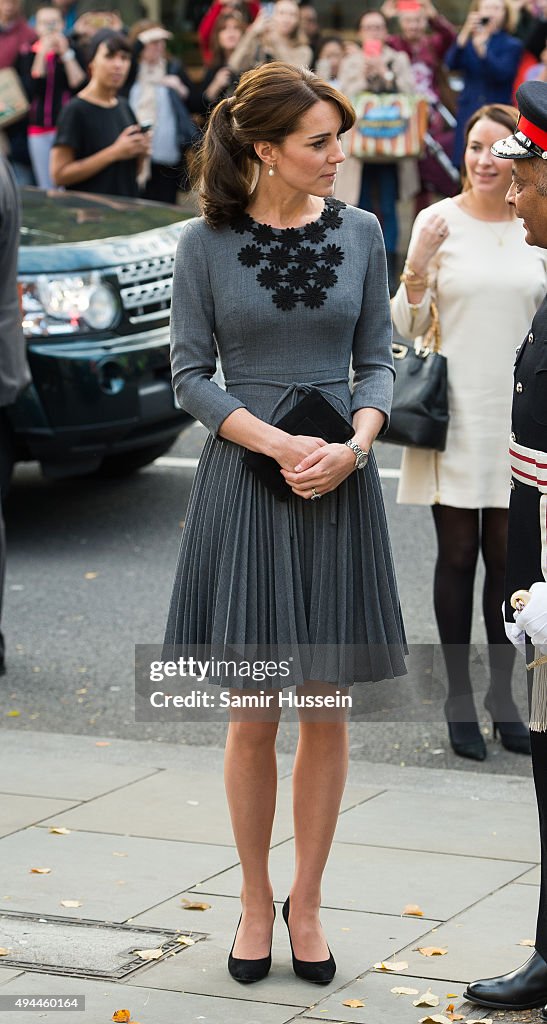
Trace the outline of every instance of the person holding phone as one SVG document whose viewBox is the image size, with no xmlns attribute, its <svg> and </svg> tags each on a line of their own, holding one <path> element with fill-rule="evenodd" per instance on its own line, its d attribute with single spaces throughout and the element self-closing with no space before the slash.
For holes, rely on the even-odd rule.
<svg viewBox="0 0 547 1024">
<path fill-rule="evenodd" d="M 62 108 L 85 82 L 86 74 L 64 33 L 64 23 L 60 10 L 49 4 L 36 9 L 35 24 L 38 39 L 28 53 L 20 54 L 16 67 L 20 75 L 30 103 L 27 133 L 29 152 L 34 175 L 37 185 L 43 188 L 50 188 L 52 184 L 49 167 L 50 155 L 56 132 L 56 123 Z"/>
<path fill-rule="evenodd" d="M 135 74 L 129 90 L 129 102 L 141 126 L 153 127 L 150 158 L 145 158 L 137 180 L 144 199 L 175 204 L 179 185 L 186 182 L 185 153 L 200 133 L 190 114 L 191 109 L 202 112 L 201 92 L 197 90 L 179 62 L 168 55 L 167 46 L 172 34 L 160 23 L 144 19 L 134 25 L 129 35 L 137 60 Z"/>
<path fill-rule="evenodd" d="M 518 68 L 523 49 L 522 43 L 510 34 L 512 11 L 509 0 L 478 0 L 471 8 L 460 32 L 445 56 L 445 63 L 449 69 L 464 72 L 464 87 L 459 98 L 453 155 L 453 163 L 459 169 L 463 158 L 465 125 L 476 109 L 485 104 L 511 104 L 513 84 Z"/>
<path fill-rule="evenodd" d="M 230 59 L 229 65 L 233 72 L 238 74 L 267 62 L 279 60 L 296 67 L 311 67 L 313 60 L 313 52 L 300 25 L 299 8 L 295 0 L 277 0 L 271 15 L 263 10 L 253 23 L 247 30 Z"/>
<path fill-rule="evenodd" d="M 362 209 L 377 213 L 382 227 L 388 263 L 390 293 L 395 292 L 397 285 L 397 253 L 398 233 L 397 200 L 413 196 L 420 190 L 416 159 L 405 159 L 390 163 L 368 163 L 348 155 L 339 172 L 336 194 L 339 198 Z M 351 50 L 341 63 L 339 74 L 340 90 L 351 99 L 366 91 L 376 93 L 415 93 L 415 83 L 410 62 L 406 53 L 398 53 L 387 44 L 388 30 L 385 16 L 378 9 L 364 12 L 359 23 L 360 49 Z"/>
<path fill-rule="evenodd" d="M 137 175 L 144 159 L 151 153 L 151 133 L 142 131 L 127 100 L 118 95 L 126 80 L 130 68 L 132 52 L 126 36 L 103 28 L 92 39 L 89 52 L 89 84 L 64 107 L 59 118 L 56 138 L 51 155 L 51 176 L 55 185 L 79 191 L 130 197 L 138 195 Z"/>
</svg>

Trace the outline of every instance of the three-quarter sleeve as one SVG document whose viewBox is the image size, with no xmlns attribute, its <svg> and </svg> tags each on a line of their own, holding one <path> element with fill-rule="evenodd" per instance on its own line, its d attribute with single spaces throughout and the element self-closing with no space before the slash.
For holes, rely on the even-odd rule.
<svg viewBox="0 0 547 1024">
<path fill-rule="evenodd" d="M 381 230 L 377 219 L 366 213 L 367 228 L 371 233 L 369 260 L 363 287 L 362 306 L 360 315 L 355 328 L 352 352 L 352 362 L 354 374 L 354 384 L 351 405 L 352 414 L 362 408 L 375 408 L 384 413 L 386 419 L 380 433 L 387 431 L 393 393 L 394 370 L 392 350 L 392 329 L 390 311 L 385 250 Z"/>
<path fill-rule="evenodd" d="M 216 370 L 215 345 L 214 341 L 215 321 L 214 301 L 205 251 L 197 224 L 194 220 L 183 227 L 177 249 L 174 272 L 171 317 L 171 366 L 173 387 L 181 407 L 206 426 L 216 436 L 223 421 L 237 408 L 245 408 L 244 403 L 221 388 L 211 380 Z"/>
</svg>

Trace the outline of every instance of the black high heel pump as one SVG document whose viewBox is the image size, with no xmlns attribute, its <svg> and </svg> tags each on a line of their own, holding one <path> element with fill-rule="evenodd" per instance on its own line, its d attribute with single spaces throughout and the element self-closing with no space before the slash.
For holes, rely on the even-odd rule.
<svg viewBox="0 0 547 1024">
<path fill-rule="evenodd" d="M 270 952 L 266 957 L 255 959 L 236 958 L 232 955 L 242 915 L 240 915 L 231 950 L 228 959 L 228 968 L 229 972 L 234 979 L 241 983 L 252 983 L 261 980 L 266 977 L 271 967 L 271 954 L 272 942 L 270 945 Z M 273 905 L 274 922 L 276 914 L 275 903 Z"/>
<path fill-rule="evenodd" d="M 501 721 L 496 718 L 494 708 L 486 695 L 484 703 L 485 707 L 492 717 L 493 731 L 493 737 L 495 741 L 499 732 L 501 742 L 504 748 L 511 752 L 531 755 L 531 745 L 530 741 L 529 730 L 520 719 L 516 706 L 511 718 L 507 720 L 507 715 L 505 721 Z"/>
<path fill-rule="evenodd" d="M 471 717 L 471 710 L 467 721 L 455 720 L 456 713 L 462 716 L 461 708 L 457 711 L 455 705 L 451 703 L 450 699 L 447 699 L 444 706 L 445 715 L 447 723 L 450 743 L 455 754 L 462 757 L 479 761 L 485 760 L 487 753 L 486 745 L 477 721 Z"/>
<path fill-rule="evenodd" d="M 321 961 L 308 961 L 300 960 L 295 957 L 292 942 L 289 925 L 289 897 L 287 897 L 282 909 L 282 913 L 288 930 L 291 949 L 293 969 L 295 974 L 304 980 L 318 984 L 328 984 L 334 977 L 336 970 L 336 964 L 329 947 L 329 959 Z"/>
</svg>

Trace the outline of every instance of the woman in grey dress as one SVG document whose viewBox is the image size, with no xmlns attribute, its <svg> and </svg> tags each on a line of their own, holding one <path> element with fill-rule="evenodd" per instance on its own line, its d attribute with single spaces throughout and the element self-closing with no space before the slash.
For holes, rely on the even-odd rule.
<svg viewBox="0 0 547 1024">
<path fill-rule="evenodd" d="M 377 469 L 370 447 L 389 416 L 393 378 L 385 251 L 378 222 L 372 215 L 332 199 L 337 166 L 344 159 L 339 136 L 353 124 L 353 111 L 344 96 L 309 72 L 276 61 L 244 74 L 233 98 L 220 102 L 211 116 L 198 164 L 202 216 L 183 226 L 176 259 L 172 311 L 172 379 L 179 403 L 210 430 L 191 493 L 167 627 L 166 644 L 183 652 L 244 645 L 292 652 L 292 676 L 232 682 L 228 690 L 235 700 L 252 687 L 276 699 L 295 683 L 297 693 L 312 698 L 313 708 L 299 708 L 299 739 L 293 774 L 296 874 L 283 913 L 289 932 L 295 973 L 309 981 L 327 983 L 336 969 L 319 920 L 322 875 L 331 846 L 347 772 L 348 742 L 347 711 L 337 704 L 326 711 L 326 697 L 345 692 L 356 682 L 376 681 L 404 674 L 404 634 Z M 282 707 L 269 704 L 267 713 L 231 713 L 225 756 L 225 784 L 243 874 L 242 913 L 228 962 L 231 975 L 242 983 L 262 979 L 270 969 L 272 921 L 276 913 L 267 862 L 276 798 L 275 738 Z M 317 436 L 291 435 L 273 424 L 315 386 L 355 429 L 351 444 L 327 443 Z M 271 456 L 291 489 L 288 501 L 280 501 L 240 460 L 245 449 Z M 214 383 L 216 341 L 226 382 L 225 392 Z M 349 383 L 350 359 L 353 364 L 353 387 Z"/>
</svg>

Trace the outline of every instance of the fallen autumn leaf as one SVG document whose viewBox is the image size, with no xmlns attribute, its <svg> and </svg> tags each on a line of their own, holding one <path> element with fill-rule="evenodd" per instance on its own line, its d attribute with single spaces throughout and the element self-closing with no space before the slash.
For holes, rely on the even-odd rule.
<svg viewBox="0 0 547 1024">
<path fill-rule="evenodd" d="M 433 992 L 429 989 L 417 998 L 417 1000 L 413 1001 L 413 1005 L 417 1007 L 434 1007 L 438 1006 L 440 1002 L 440 998 L 432 993 Z"/>
<path fill-rule="evenodd" d="M 49 827 L 49 833 L 51 834 L 62 835 L 66 835 L 70 834 L 71 830 L 65 827 Z"/>
<path fill-rule="evenodd" d="M 207 909 L 210 909 L 211 905 L 207 903 L 203 902 L 191 901 L 184 898 L 182 900 L 183 909 L 188 910 L 198 910 L 203 911 Z"/>
<path fill-rule="evenodd" d="M 431 946 L 429 947 L 419 947 L 415 950 L 425 957 L 440 956 L 445 955 L 449 952 L 447 948 L 443 948 Z"/>
<path fill-rule="evenodd" d="M 159 959 L 164 954 L 163 946 L 155 949 L 138 950 L 136 949 L 132 951 L 139 956 L 142 960 L 149 961 Z"/>
<path fill-rule="evenodd" d="M 390 990 L 392 994 L 401 995 L 418 995 L 419 989 L 399 986 L 393 988 Z"/>
<path fill-rule="evenodd" d="M 127 1024 L 130 1020 L 131 1014 L 129 1010 L 125 1009 L 121 1009 L 114 1012 L 112 1019 L 117 1024 Z"/>
<path fill-rule="evenodd" d="M 418 905 L 409 904 L 402 910 L 402 916 L 409 916 L 424 917 L 423 912 Z"/>
<path fill-rule="evenodd" d="M 51 873 L 51 868 L 47 867 L 35 867 L 31 868 L 29 873 L 42 874 L 47 874 Z"/>
<path fill-rule="evenodd" d="M 405 970 L 408 968 L 408 962 L 404 961 L 395 962 L 384 961 L 374 964 L 374 970 L 393 972 L 397 973 L 397 972 Z"/>
<path fill-rule="evenodd" d="M 342 1002 L 342 1005 L 349 1007 L 355 1008 L 364 1007 L 365 1004 L 359 999 L 347 999 Z"/>
<path fill-rule="evenodd" d="M 77 900 L 64 900 L 60 901 L 60 905 L 66 908 L 77 908 L 82 906 L 81 902 Z"/>
</svg>

